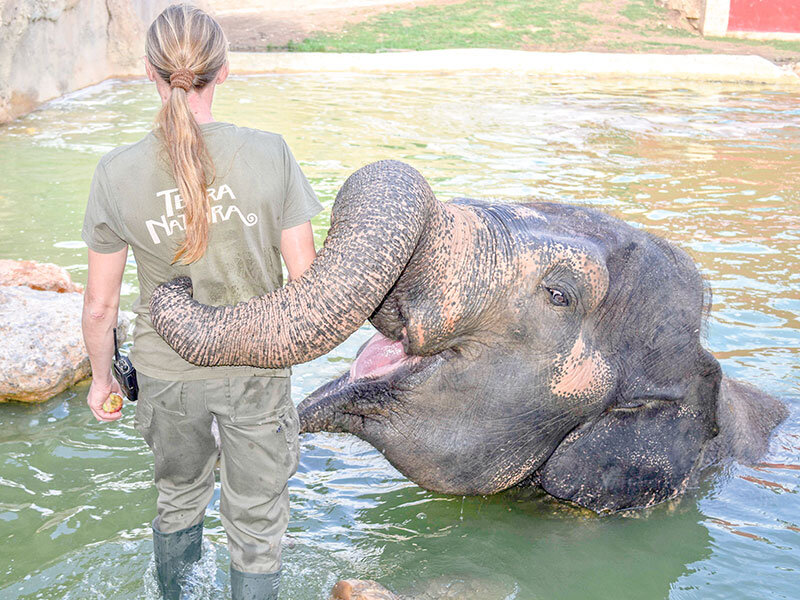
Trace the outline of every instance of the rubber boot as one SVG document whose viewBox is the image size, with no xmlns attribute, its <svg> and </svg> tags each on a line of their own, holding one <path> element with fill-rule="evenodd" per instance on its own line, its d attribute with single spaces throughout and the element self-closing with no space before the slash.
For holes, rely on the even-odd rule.
<svg viewBox="0 0 800 600">
<path fill-rule="evenodd" d="M 189 528 L 172 533 L 166 534 L 161 532 L 157 529 L 154 521 L 152 526 L 153 532 L 155 565 L 158 585 L 164 600 L 179 600 L 181 594 L 183 581 L 194 563 L 200 559 L 202 546 L 203 522 Z"/>
<path fill-rule="evenodd" d="M 241 572 L 231 567 L 230 574 L 232 600 L 277 600 L 278 596 L 280 579 L 280 571 L 264 574 L 254 574 Z"/>
</svg>

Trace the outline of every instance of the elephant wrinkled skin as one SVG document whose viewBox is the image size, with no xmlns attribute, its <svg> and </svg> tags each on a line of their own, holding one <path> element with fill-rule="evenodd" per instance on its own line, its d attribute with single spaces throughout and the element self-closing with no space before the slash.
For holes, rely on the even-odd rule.
<svg viewBox="0 0 800 600">
<path fill-rule="evenodd" d="M 191 282 L 181 278 L 158 288 L 150 301 L 154 326 L 181 356 L 196 364 L 280 367 L 313 359 L 338 345 L 368 318 L 379 332 L 362 347 L 349 372 L 314 392 L 298 406 L 304 431 L 350 432 L 374 445 L 402 473 L 426 489 L 452 494 L 492 494 L 518 484 L 539 485 L 550 494 L 600 512 L 647 506 L 680 494 L 702 468 L 729 457 L 752 462 L 765 452 L 769 435 L 786 414 L 781 402 L 723 374 L 716 359 L 702 345 L 701 334 L 710 299 L 698 270 L 687 254 L 664 240 L 590 208 L 550 203 L 501 204 L 462 199 L 440 204 L 421 174 L 402 162 L 384 161 L 365 166 L 347 179 L 334 204 L 329 235 L 318 257 L 304 276 L 273 293 L 235 306 L 210 307 L 191 299 Z"/>
</svg>

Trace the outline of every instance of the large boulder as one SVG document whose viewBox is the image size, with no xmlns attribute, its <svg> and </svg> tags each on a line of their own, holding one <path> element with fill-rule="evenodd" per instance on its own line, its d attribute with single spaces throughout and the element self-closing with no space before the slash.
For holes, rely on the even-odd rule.
<svg viewBox="0 0 800 600">
<path fill-rule="evenodd" d="M 56 265 L 30 261 L 0 260 L 0 376 L 0 402 L 10 401 L 37 402 L 46 400 L 91 375 L 89 359 L 83 340 L 81 325 L 83 299 L 81 286 L 72 282 L 67 271 Z M 130 320 L 121 314 L 118 321 L 118 336 L 123 342 Z"/>
<path fill-rule="evenodd" d="M 67 292 L 83 292 L 82 286 L 73 282 L 66 269 L 51 263 L 38 263 L 33 261 L 0 259 L 0 286 L 25 286 L 36 290 L 51 291 L 62 293 Z"/>
<path fill-rule="evenodd" d="M 1 286 L 0 291 L 0 338 L 3 342 L 0 346 L 0 401 L 40 402 L 48 399 L 91 375 L 91 370 L 81 331 L 82 295 L 76 292 L 59 293 L 52 291 L 41 291 L 21 286 Z M 117 331 L 125 333 L 127 327 L 127 319 L 121 315 Z"/>
<path fill-rule="evenodd" d="M 700 17 L 706 0 L 660 0 L 663 5 L 670 9 L 679 11 L 686 19 L 697 21 Z"/>
</svg>

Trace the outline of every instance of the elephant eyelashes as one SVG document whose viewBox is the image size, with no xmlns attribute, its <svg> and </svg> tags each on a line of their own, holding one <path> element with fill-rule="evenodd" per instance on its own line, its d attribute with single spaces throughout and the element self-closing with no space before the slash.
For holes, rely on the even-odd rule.
<svg viewBox="0 0 800 600">
<path fill-rule="evenodd" d="M 565 294 L 560 290 L 556 288 L 544 287 L 549 294 L 551 303 L 556 306 L 569 306 L 569 300 Z"/>
</svg>

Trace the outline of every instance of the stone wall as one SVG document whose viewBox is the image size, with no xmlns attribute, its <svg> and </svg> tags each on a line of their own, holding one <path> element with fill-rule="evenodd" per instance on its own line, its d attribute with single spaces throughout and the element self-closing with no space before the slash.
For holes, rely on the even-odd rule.
<svg viewBox="0 0 800 600">
<path fill-rule="evenodd" d="M 169 4 L 171 0 L 0 0 L 0 124 L 28 112 L 42 102 L 95 83 L 112 76 L 138 75 L 144 72 L 140 60 L 144 53 L 144 34 L 149 23 Z"/>
</svg>

